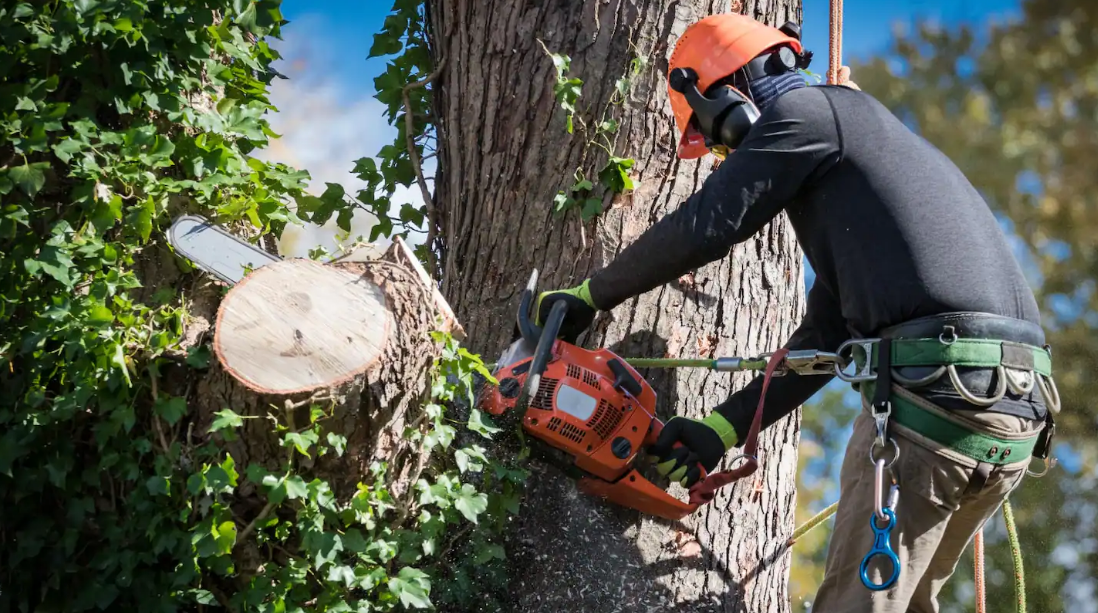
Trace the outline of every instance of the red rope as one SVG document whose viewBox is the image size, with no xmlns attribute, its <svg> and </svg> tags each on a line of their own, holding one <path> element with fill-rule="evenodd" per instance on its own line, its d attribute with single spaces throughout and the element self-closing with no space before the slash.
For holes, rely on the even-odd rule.
<svg viewBox="0 0 1098 613">
<path fill-rule="evenodd" d="M 976 613 L 985 613 L 986 609 L 986 596 L 984 558 L 984 550 L 983 527 L 976 534 L 974 544 L 974 566 Z"/>
<path fill-rule="evenodd" d="M 695 484 L 690 490 L 689 500 L 690 504 L 705 504 L 712 500 L 717 490 L 726 485 L 754 473 L 758 467 L 757 455 L 758 441 L 766 395 L 769 384 L 777 367 L 783 362 L 789 350 L 783 348 L 774 352 L 769 361 L 766 369 L 758 403 L 743 451 L 745 455 L 749 456 L 744 464 L 736 468 L 711 474 L 705 479 Z"/>
</svg>

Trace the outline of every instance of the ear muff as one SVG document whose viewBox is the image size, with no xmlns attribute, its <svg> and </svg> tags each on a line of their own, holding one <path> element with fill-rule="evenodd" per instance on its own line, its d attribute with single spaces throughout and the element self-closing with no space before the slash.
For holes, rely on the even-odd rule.
<svg viewBox="0 0 1098 613">
<path fill-rule="evenodd" d="M 719 86 L 707 96 L 697 89 L 698 75 L 690 68 L 675 68 L 669 76 L 670 86 L 676 91 L 683 94 L 694 113 L 693 121 L 697 124 L 698 131 L 712 144 L 734 149 L 740 144 L 761 114 L 749 98 L 733 87 L 726 85 Z"/>
</svg>

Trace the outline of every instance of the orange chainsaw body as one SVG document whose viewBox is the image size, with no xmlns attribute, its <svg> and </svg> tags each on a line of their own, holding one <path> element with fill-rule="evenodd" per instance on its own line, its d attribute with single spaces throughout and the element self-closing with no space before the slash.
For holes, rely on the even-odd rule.
<svg viewBox="0 0 1098 613">
<path fill-rule="evenodd" d="M 525 431 L 543 443 L 572 457 L 575 467 L 585 473 L 578 483 L 579 490 L 652 515 L 675 521 L 693 512 L 698 506 L 680 500 L 645 478 L 634 466 L 639 454 L 655 441 L 663 424 L 654 414 L 656 395 L 650 385 L 625 361 L 607 349 L 587 350 L 560 340 L 554 340 L 544 370 L 527 388 L 527 379 L 533 358 L 526 358 L 498 370 L 495 374 L 500 386 L 490 386 L 481 398 L 480 407 L 494 416 L 523 408 L 515 406 L 520 399 L 527 399 L 522 424 Z"/>
</svg>

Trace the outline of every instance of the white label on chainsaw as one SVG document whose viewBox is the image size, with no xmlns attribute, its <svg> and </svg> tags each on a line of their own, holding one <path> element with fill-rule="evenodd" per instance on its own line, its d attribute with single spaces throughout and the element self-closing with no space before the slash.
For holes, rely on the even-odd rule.
<svg viewBox="0 0 1098 613">
<path fill-rule="evenodd" d="M 558 387 L 556 398 L 556 402 L 557 408 L 582 421 L 587 421 L 593 415 L 598 401 L 593 397 L 572 387 L 563 384 Z"/>
</svg>

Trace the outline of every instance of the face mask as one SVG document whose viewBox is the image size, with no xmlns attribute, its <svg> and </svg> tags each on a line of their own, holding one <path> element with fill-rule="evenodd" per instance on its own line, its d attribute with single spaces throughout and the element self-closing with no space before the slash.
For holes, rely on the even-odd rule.
<svg viewBox="0 0 1098 613">
<path fill-rule="evenodd" d="M 764 76 L 749 82 L 749 89 L 752 100 L 760 110 L 764 110 L 775 100 L 783 94 L 807 85 L 803 77 L 795 71 L 781 74 Z"/>
</svg>

